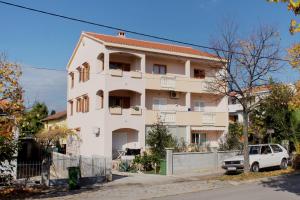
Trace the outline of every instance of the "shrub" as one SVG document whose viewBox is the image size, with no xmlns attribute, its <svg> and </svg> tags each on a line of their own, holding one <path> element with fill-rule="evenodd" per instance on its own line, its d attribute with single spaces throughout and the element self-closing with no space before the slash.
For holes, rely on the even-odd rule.
<svg viewBox="0 0 300 200">
<path fill-rule="evenodd" d="M 134 158 L 133 163 L 133 164 L 138 165 L 142 165 L 144 171 L 150 171 L 154 169 L 154 167 L 152 167 L 156 164 L 159 164 L 159 157 L 158 157 L 154 155 L 148 155 L 145 151 L 144 155 L 139 155 Z"/>
</svg>

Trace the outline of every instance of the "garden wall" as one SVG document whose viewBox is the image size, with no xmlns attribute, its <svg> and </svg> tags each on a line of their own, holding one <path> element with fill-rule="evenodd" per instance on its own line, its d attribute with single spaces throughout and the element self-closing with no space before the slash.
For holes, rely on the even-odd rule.
<svg viewBox="0 0 300 200">
<path fill-rule="evenodd" d="M 174 153 L 171 149 L 167 149 L 167 175 L 175 174 L 198 173 L 211 173 L 220 172 L 221 170 L 222 162 L 226 159 L 234 156 L 239 152 L 237 151 L 233 151 L 199 152 L 186 152 Z"/>
</svg>

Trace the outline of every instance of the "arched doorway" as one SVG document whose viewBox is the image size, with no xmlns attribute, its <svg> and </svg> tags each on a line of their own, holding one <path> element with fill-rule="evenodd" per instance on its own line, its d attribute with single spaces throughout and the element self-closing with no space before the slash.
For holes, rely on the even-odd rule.
<svg viewBox="0 0 300 200">
<path fill-rule="evenodd" d="M 134 129 L 124 128 L 120 129 L 119 129 L 112 132 L 112 151 L 113 159 L 115 159 L 123 153 L 127 148 L 132 149 L 137 149 L 139 148 L 138 137 L 138 131 Z"/>
</svg>

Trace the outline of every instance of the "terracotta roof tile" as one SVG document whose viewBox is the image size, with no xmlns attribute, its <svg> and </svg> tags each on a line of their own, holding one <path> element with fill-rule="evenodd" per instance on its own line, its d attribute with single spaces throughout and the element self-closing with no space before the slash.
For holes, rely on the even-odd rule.
<svg viewBox="0 0 300 200">
<path fill-rule="evenodd" d="M 67 117 L 67 111 L 61 111 L 63 112 L 58 112 L 55 114 L 49 116 L 43 119 L 42 121 L 47 121 L 59 119 L 66 117 Z"/>
<path fill-rule="evenodd" d="M 217 56 L 213 54 L 212 54 L 185 46 L 181 46 L 163 43 L 148 41 L 127 38 L 125 37 L 115 36 L 100 34 L 88 32 L 83 32 L 87 35 L 103 41 L 109 43 L 113 43 L 122 45 L 126 45 L 140 47 L 152 49 L 161 50 L 172 52 L 188 54 L 213 58 L 217 58 Z"/>
</svg>

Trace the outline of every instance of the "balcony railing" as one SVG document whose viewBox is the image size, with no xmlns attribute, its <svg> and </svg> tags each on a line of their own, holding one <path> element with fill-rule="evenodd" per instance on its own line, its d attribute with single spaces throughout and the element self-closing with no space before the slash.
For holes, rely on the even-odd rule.
<svg viewBox="0 0 300 200">
<path fill-rule="evenodd" d="M 172 123 L 178 125 L 182 125 L 201 126 L 211 126 L 226 127 L 228 124 L 228 112 L 198 112 L 188 111 L 190 112 L 184 111 L 179 111 L 175 112 L 171 111 L 163 111 L 147 110 L 145 116 L 146 114 L 146 123 L 149 124 L 153 124 L 157 121 L 157 117 L 160 117 L 163 122 L 168 123 Z"/>
<path fill-rule="evenodd" d="M 120 107 L 109 107 L 109 112 L 114 115 L 122 115 L 122 108 Z"/>
<path fill-rule="evenodd" d="M 215 125 L 216 121 L 216 115 L 217 114 L 213 113 L 207 112 L 209 113 L 203 113 L 202 116 L 202 121 L 203 125 Z"/>
<path fill-rule="evenodd" d="M 122 77 L 123 75 L 123 71 L 119 69 L 110 69 L 109 71 L 111 76 L 115 76 Z"/>
<path fill-rule="evenodd" d="M 123 108 L 118 106 L 119 107 L 110 107 L 109 110 L 110 114 L 115 115 L 142 115 L 142 109 L 138 106 L 134 106 L 130 108 L 126 109 Z"/>
<path fill-rule="evenodd" d="M 141 108 L 137 106 L 133 106 L 132 108 L 131 106 L 131 113 L 130 111 L 131 115 L 142 115 L 142 109 Z"/>
<path fill-rule="evenodd" d="M 176 112 L 160 112 L 160 116 L 159 116 L 161 120 L 165 123 L 176 123 Z"/>
<path fill-rule="evenodd" d="M 176 77 L 174 77 L 162 76 L 160 79 L 160 83 L 162 88 L 175 89 L 176 85 Z"/>
<path fill-rule="evenodd" d="M 133 78 L 142 78 L 142 72 L 140 71 L 130 71 L 130 76 Z"/>
</svg>

